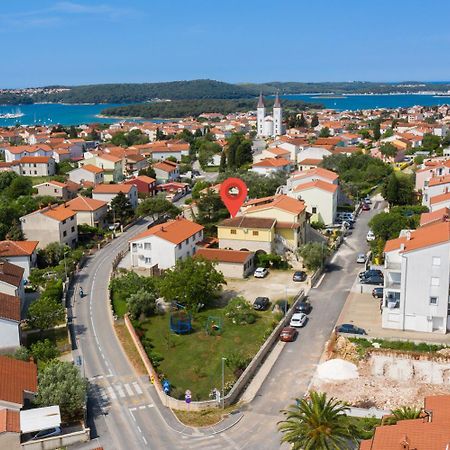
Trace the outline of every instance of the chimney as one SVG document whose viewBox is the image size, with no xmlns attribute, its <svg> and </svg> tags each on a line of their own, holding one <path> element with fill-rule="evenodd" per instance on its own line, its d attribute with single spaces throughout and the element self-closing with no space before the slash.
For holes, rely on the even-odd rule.
<svg viewBox="0 0 450 450">
<path fill-rule="evenodd" d="M 404 450 L 409 450 L 410 448 L 410 446 L 407 435 L 405 435 L 403 439 L 400 443 L 401 449 Z"/>
<path fill-rule="evenodd" d="M 407 241 L 411 240 L 411 231 L 408 230 L 406 233 L 406 240 L 409 240 Z"/>
<path fill-rule="evenodd" d="M 405 245 L 406 244 L 402 243 L 400 245 L 400 251 L 404 251 L 405 249 Z"/>
</svg>

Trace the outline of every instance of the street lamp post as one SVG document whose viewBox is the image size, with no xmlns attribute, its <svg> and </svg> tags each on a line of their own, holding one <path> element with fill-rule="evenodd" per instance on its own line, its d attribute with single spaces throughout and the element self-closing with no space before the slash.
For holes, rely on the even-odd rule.
<svg viewBox="0 0 450 450">
<path fill-rule="evenodd" d="M 221 394 L 222 402 L 222 409 L 224 409 L 224 385 L 225 383 L 224 378 L 225 362 L 226 358 L 224 357 L 221 358 L 222 364 L 222 390 Z"/>
<path fill-rule="evenodd" d="M 67 281 L 67 277 L 68 277 L 67 273 L 67 269 L 66 256 L 68 252 L 66 251 L 64 251 L 63 256 L 65 272 L 65 282 Z"/>
</svg>

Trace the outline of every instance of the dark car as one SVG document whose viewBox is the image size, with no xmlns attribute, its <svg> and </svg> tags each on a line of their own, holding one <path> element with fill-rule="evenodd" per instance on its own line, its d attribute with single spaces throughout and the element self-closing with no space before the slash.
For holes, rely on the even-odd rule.
<svg viewBox="0 0 450 450">
<path fill-rule="evenodd" d="M 295 312 L 297 313 L 301 313 L 308 314 L 311 312 L 312 308 L 311 304 L 307 301 L 301 301 L 295 308 Z"/>
<path fill-rule="evenodd" d="M 361 209 L 364 211 L 370 211 L 370 209 L 371 209 L 369 204 L 365 203 L 363 203 Z"/>
<path fill-rule="evenodd" d="M 269 298 L 265 297 L 257 297 L 254 302 L 253 304 L 253 308 L 256 310 L 264 310 L 268 307 L 270 302 Z"/>
<path fill-rule="evenodd" d="M 375 276 L 382 277 L 384 276 L 382 271 L 378 269 L 370 269 L 359 273 L 359 277 L 360 279 L 367 278 Z"/>
<path fill-rule="evenodd" d="M 286 327 L 284 328 L 283 328 L 280 334 L 280 340 L 284 342 L 290 342 L 294 341 L 296 336 L 297 336 L 298 332 L 295 327 Z"/>
<path fill-rule="evenodd" d="M 302 282 L 306 280 L 307 276 L 306 272 L 302 271 L 295 271 L 293 275 L 293 281 L 298 282 Z"/>
<path fill-rule="evenodd" d="M 382 299 L 383 297 L 384 289 L 381 287 L 375 287 L 372 292 L 372 296 L 375 298 Z"/>
<path fill-rule="evenodd" d="M 360 279 L 360 283 L 362 284 L 366 284 L 377 285 L 382 286 L 384 283 L 384 278 L 376 275 L 369 277 Z"/>
<path fill-rule="evenodd" d="M 336 327 L 335 330 L 338 333 L 345 333 L 354 334 L 365 335 L 367 334 L 365 330 L 361 328 L 355 326 L 351 324 L 343 324 Z"/>
</svg>

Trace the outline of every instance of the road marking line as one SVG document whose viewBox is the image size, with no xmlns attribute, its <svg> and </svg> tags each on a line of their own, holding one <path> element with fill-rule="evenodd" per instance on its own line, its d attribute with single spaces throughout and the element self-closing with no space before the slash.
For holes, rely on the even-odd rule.
<svg viewBox="0 0 450 450">
<path fill-rule="evenodd" d="M 144 405 L 142 406 L 140 406 L 139 409 L 142 410 L 146 408 L 146 406 Z"/>
<path fill-rule="evenodd" d="M 110 373 L 107 375 L 105 376 L 108 378 L 112 377 L 114 376 Z M 106 360 L 106 364 L 109 366 L 108 362 Z"/>
<path fill-rule="evenodd" d="M 138 395 L 141 395 L 143 392 L 141 388 L 137 382 L 133 382 L 132 384 L 134 388 Z"/>
<path fill-rule="evenodd" d="M 108 386 L 107 389 L 108 393 L 111 398 L 111 399 L 115 400 L 117 397 L 112 387 L 110 386 Z"/>
<path fill-rule="evenodd" d="M 318 288 L 322 282 L 324 277 L 325 277 L 325 273 L 323 274 L 322 275 L 316 284 L 313 288 L 314 289 Z"/>
<path fill-rule="evenodd" d="M 138 426 L 136 426 L 136 427 L 140 434 L 141 433 L 142 435 L 142 431 L 140 427 Z"/>
<path fill-rule="evenodd" d="M 118 385 L 114 385 L 114 386 L 117 391 L 120 398 L 124 398 L 126 395 L 122 388 L 122 386 L 117 384 Z"/>
<path fill-rule="evenodd" d="M 138 408 L 134 407 L 133 408 L 129 408 L 130 412 L 133 411 L 134 411 Z"/>
<path fill-rule="evenodd" d="M 142 438 L 145 445 L 147 445 L 147 441 L 145 437 L 143 435 Z"/>
<path fill-rule="evenodd" d="M 128 384 L 124 384 L 124 387 L 127 392 L 129 396 L 134 396 L 134 393 L 130 386 Z"/>
<path fill-rule="evenodd" d="M 131 411 L 130 410 L 130 414 L 131 416 L 133 421 L 136 422 L 136 419 Z"/>
<path fill-rule="evenodd" d="M 149 408 L 153 408 L 154 406 L 154 404 L 148 404 L 147 407 Z"/>
</svg>

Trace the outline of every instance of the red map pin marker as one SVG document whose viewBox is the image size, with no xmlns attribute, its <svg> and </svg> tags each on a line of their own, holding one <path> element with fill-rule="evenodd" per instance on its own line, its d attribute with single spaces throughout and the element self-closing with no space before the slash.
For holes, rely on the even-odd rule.
<svg viewBox="0 0 450 450">
<path fill-rule="evenodd" d="M 240 208 L 244 202 L 247 196 L 248 190 L 246 184 L 241 179 L 235 178 L 228 178 L 221 183 L 220 191 L 220 195 L 223 202 L 229 211 L 232 218 L 235 217 Z"/>
</svg>

